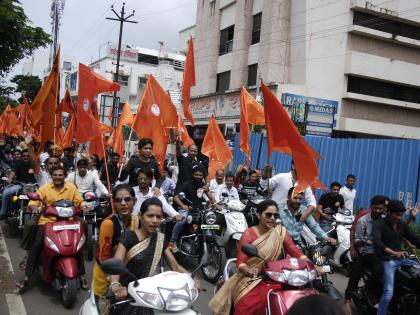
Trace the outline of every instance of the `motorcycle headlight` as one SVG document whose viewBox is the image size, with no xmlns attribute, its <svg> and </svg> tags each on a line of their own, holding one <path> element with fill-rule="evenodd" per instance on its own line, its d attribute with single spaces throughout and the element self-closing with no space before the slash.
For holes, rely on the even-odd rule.
<svg viewBox="0 0 420 315">
<path fill-rule="evenodd" d="M 215 213 L 211 211 L 206 214 L 205 219 L 206 224 L 212 225 L 216 223 L 217 217 Z"/>
<path fill-rule="evenodd" d="M 24 187 L 23 185 L 22 194 L 34 193 L 36 189 L 35 188 L 34 186 L 30 185 L 25 185 Z"/>
<path fill-rule="evenodd" d="M 58 253 L 60 253 L 60 251 L 56 244 L 48 237 L 45 237 L 47 244 L 47 246 L 53 250 Z"/>
<path fill-rule="evenodd" d="M 81 249 L 85 242 L 86 238 L 85 239 L 85 234 L 82 234 L 82 235 L 77 246 L 77 250 L 76 250 L 77 252 Z"/>
<path fill-rule="evenodd" d="M 276 281 L 283 283 L 287 283 L 287 277 L 285 273 L 283 272 L 266 271 L 267 275 L 273 280 Z"/>
<path fill-rule="evenodd" d="M 57 205 L 56 209 L 58 216 L 62 218 L 68 218 L 73 216 L 74 211 L 73 207 L 58 207 Z"/>
<path fill-rule="evenodd" d="M 310 279 L 308 270 L 306 268 L 303 270 L 296 270 L 290 271 L 286 270 L 284 271 L 287 276 L 287 282 L 289 285 L 298 287 L 306 285 L 309 281 L 309 279 Z"/>
<path fill-rule="evenodd" d="M 317 250 L 313 253 L 312 257 L 312 261 L 318 266 L 319 266 L 323 265 L 326 262 L 327 258 L 327 257 L 322 255 L 319 250 Z"/>
<path fill-rule="evenodd" d="M 140 299 L 141 299 L 146 303 L 155 308 L 160 309 L 164 309 L 164 303 L 160 295 L 152 293 L 140 291 L 138 291 L 136 292 Z"/>
<path fill-rule="evenodd" d="M 193 301 L 192 296 L 189 292 L 187 284 L 184 288 L 175 290 L 170 290 L 162 288 L 158 288 L 158 290 L 161 295 L 165 305 L 165 310 L 176 312 L 186 309 Z"/>
</svg>

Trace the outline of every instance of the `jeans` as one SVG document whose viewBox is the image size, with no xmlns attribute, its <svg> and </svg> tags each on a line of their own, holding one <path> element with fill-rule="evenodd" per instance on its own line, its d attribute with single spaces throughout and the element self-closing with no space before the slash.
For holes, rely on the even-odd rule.
<svg viewBox="0 0 420 315">
<path fill-rule="evenodd" d="M 417 262 L 407 259 L 392 259 L 383 261 L 384 274 L 383 285 L 383 292 L 380 301 L 377 315 L 387 315 L 388 311 L 388 307 L 393 295 L 395 276 L 396 269 L 399 267 L 416 265 Z"/>
<path fill-rule="evenodd" d="M 2 216 L 6 215 L 8 207 L 9 207 L 10 203 L 10 198 L 17 193 L 22 186 L 20 185 L 12 185 L 5 188 L 2 195 L 2 204 L 0 212 L 1 217 Z"/>
<path fill-rule="evenodd" d="M 322 229 L 326 232 L 329 232 L 332 228 L 332 221 L 330 221 L 322 218 L 319 220 L 319 224 Z"/>
<path fill-rule="evenodd" d="M 176 243 L 178 239 L 178 237 L 182 230 L 186 222 L 186 217 L 187 219 L 188 212 L 184 210 L 180 210 L 179 213 L 183 218 L 181 221 L 176 222 L 173 228 L 172 234 L 170 240 L 170 242 Z"/>
</svg>

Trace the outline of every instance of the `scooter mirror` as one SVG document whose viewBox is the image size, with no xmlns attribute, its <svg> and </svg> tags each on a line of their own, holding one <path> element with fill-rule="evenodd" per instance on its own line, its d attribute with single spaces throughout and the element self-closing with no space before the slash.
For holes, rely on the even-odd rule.
<svg viewBox="0 0 420 315">
<path fill-rule="evenodd" d="M 242 250 L 245 254 L 246 255 L 250 257 L 258 257 L 258 250 L 256 246 L 252 244 L 243 244 L 241 247 Z"/>
<path fill-rule="evenodd" d="M 106 273 L 112 275 L 122 275 L 126 273 L 126 268 L 122 260 L 113 258 L 111 259 L 105 260 L 101 265 L 101 269 Z"/>
<path fill-rule="evenodd" d="M 35 193 L 27 193 L 27 195 L 30 200 L 39 201 L 41 200 L 41 198 L 39 194 Z"/>
<path fill-rule="evenodd" d="M 222 192 L 222 197 L 226 198 L 227 196 L 228 198 L 228 193 L 224 192 L 223 194 Z"/>
</svg>

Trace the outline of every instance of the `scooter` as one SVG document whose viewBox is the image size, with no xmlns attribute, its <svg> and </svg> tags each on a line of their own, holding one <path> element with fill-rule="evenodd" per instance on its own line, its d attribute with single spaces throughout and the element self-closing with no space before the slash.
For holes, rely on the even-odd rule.
<svg viewBox="0 0 420 315">
<path fill-rule="evenodd" d="M 113 304 L 110 305 L 111 309 L 115 305 L 129 303 L 134 306 L 152 308 L 155 314 L 163 315 L 167 314 L 190 315 L 196 315 L 200 314 L 190 307 L 198 297 L 198 290 L 193 279 L 195 272 L 199 269 L 208 264 L 208 255 L 206 252 L 202 258 L 198 267 L 190 274 L 180 273 L 172 271 L 168 271 L 164 272 L 164 268 L 161 264 L 161 273 L 154 276 L 141 279 L 138 279 L 127 269 L 122 261 L 118 259 L 109 259 L 102 263 L 101 268 L 105 273 L 113 275 L 128 275 L 134 280 L 128 284 L 128 298 L 120 301 L 116 300 L 113 292 L 108 292 L 105 296 L 109 299 L 113 299 Z M 82 306 L 78 315 L 99 315 L 95 302 L 93 291 L 90 297 Z"/>
<path fill-rule="evenodd" d="M 73 205 L 72 201 L 66 200 L 60 200 L 45 209 L 44 216 L 57 218 L 57 222 L 50 222 L 45 224 L 44 248 L 41 255 L 42 265 L 39 270 L 43 281 L 52 285 L 54 289 L 60 292 L 62 305 L 66 308 L 71 308 L 75 301 L 78 289 L 80 288 L 80 273 L 76 256 L 82 252 L 85 242 L 85 237 L 83 224 L 77 220 L 69 220 L 79 213 L 79 209 Z M 28 197 L 32 200 L 40 200 L 39 194 L 29 192 Z"/>
</svg>

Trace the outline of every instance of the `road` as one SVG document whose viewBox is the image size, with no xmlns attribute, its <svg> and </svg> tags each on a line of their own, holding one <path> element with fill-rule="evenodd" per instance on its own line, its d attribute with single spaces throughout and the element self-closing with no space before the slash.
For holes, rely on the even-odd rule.
<svg viewBox="0 0 420 315">
<path fill-rule="evenodd" d="M 89 293 L 80 289 L 74 309 L 69 310 L 65 309 L 60 303 L 57 294 L 48 286 L 43 283 L 38 276 L 35 276 L 31 287 L 26 293 L 21 296 L 15 293 L 14 279 L 21 279 L 23 275 L 18 266 L 25 253 L 19 246 L 20 237 L 12 237 L 7 234 L 7 226 L 2 222 L 0 225 L 0 314 L 7 315 L 24 315 L 28 314 L 33 315 L 53 315 L 58 314 L 63 315 L 78 314 L 79 308 L 87 297 Z M 213 285 L 202 280 L 203 286 L 207 291 L 200 293 L 199 297 L 193 306 L 195 310 L 199 311 L 202 315 L 210 315 L 211 313 L 207 305 L 213 294 Z M 347 284 L 347 278 L 343 275 L 339 273 L 334 273 L 330 277 L 339 291 L 343 293 Z M 92 262 L 86 262 L 86 269 L 89 282 L 92 276 Z M 357 315 L 356 310 L 352 313 Z"/>
</svg>

